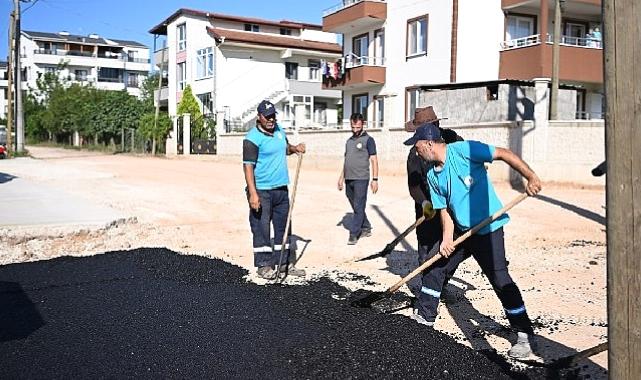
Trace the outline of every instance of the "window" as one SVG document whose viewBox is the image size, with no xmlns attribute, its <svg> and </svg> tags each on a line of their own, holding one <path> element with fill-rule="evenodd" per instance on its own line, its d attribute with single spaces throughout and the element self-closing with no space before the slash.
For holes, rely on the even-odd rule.
<svg viewBox="0 0 641 380">
<path fill-rule="evenodd" d="M 197 51 L 197 60 L 196 75 L 196 79 L 199 79 L 211 77 L 213 74 L 214 67 L 213 60 L 213 48 L 209 47 L 210 48 L 201 49 Z"/>
<path fill-rule="evenodd" d="M 374 45 L 374 54 L 377 62 L 374 62 L 374 64 L 379 65 L 384 65 L 385 49 L 385 34 L 383 28 L 375 31 L 374 36 L 375 34 Z"/>
<path fill-rule="evenodd" d="M 186 82 L 186 66 L 185 61 L 181 63 L 177 64 L 177 73 L 176 71 L 177 79 L 177 88 L 180 92 L 181 91 L 185 88 Z"/>
<path fill-rule="evenodd" d="M 507 18 L 507 33 L 506 40 L 513 40 L 523 38 L 534 34 L 534 28 L 535 22 L 534 17 L 519 16 L 509 15 Z"/>
<path fill-rule="evenodd" d="M 244 29 L 245 31 L 254 32 L 259 32 L 259 25 L 255 24 L 245 23 L 244 25 Z"/>
<path fill-rule="evenodd" d="M 54 66 L 45 66 L 44 69 L 45 73 L 56 73 L 58 70 L 58 68 Z"/>
<path fill-rule="evenodd" d="M 203 115 L 211 114 L 213 109 L 213 99 L 212 94 L 209 92 L 202 94 L 198 94 L 197 97 L 200 102 L 202 107 L 201 111 Z"/>
<path fill-rule="evenodd" d="M 127 87 L 139 87 L 138 75 L 135 73 L 128 73 L 127 76 Z"/>
<path fill-rule="evenodd" d="M 186 48 L 186 24 L 181 24 L 177 26 L 177 35 L 178 47 L 178 51 L 184 51 Z"/>
<path fill-rule="evenodd" d="M 384 97 L 374 97 L 375 113 L 375 119 L 376 125 L 373 127 L 378 128 L 382 128 L 384 120 Z"/>
<path fill-rule="evenodd" d="M 311 59 L 308 61 L 309 71 L 309 79 L 315 81 L 320 80 L 320 60 Z"/>
<path fill-rule="evenodd" d="M 313 120 L 314 122 L 322 125 L 326 125 L 327 123 L 327 103 L 325 102 L 316 102 L 318 103 L 314 103 L 314 116 Z"/>
<path fill-rule="evenodd" d="M 367 33 L 354 37 L 352 41 L 352 53 L 356 56 L 352 58 L 355 59 L 354 66 L 358 66 L 363 64 L 367 64 L 368 51 L 369 41 L 369 36 Z"/>
<path fill-rule="evenodd" d="M 498 100 L 498 94 L 499 86 L 498 84 L 494 84 L 492 85 L 488 85 L 486 88 L 487 100 L 490 101 Z"/>
<path fill-rule="evenodd" d="M 289 62 L 285 62 L 286 74 L 286 78 L 288 79 L 292 79 L 297 80 L 298 78 L 298 65 L 297 63 Z"/>
<path fill-rule="evenodd" d="M 285 35 L 290 36 L 292 34 L 292 30 L 289 28 L 280 28 L 280 33 L 281 35 Z"/>
<path fill-rule="evenodd" d="M 75 70 L 75 79 L 78 81 L 86 81 L 87 79 L 87 75 L 88 71 L 86 70 Z"/>
<path fill-rule="evenodd" d="M 352 113 L 361 113 L 364 117 L 365 121 L 367 118 L 368 94 L 366 93 L 364 94 L 356 94 L 352 96 Z"/>
<path fill-rule="evenodd" d="M 98 73 L 98 81 L 107 82 L 123 82 L 123 70 L 121 69 L 101 67 Z"/>
<path fill-rule="evenodd" d="M 414 114 L 417 107 L 419 96 L 419 89 L 414 88 L 412 89 L 407 89 L 406 92 L 406 121 L 413 119 Z"/>
<path fill-rule="evenodd" d="M 427 36 L 428 16 L 426 15 L 415 19 L 409 20 L 407 24 L 407 44 L 406 55 L 409 57 L 420 55 L 425 55 L 427 52 Z"/>
</svg>

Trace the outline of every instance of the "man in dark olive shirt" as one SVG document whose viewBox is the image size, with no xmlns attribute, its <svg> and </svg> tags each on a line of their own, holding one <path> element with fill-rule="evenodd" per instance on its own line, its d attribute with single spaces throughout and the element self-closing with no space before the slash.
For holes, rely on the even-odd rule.
<svg viewBox="0 0 641 380">
<path fill-rule="evenodd" d="M 439 260 L 422 274 L 422 284 L 412 317 L 418 322 L 428 326 L 433 326 L 436 317 L 442 289 L 464 258 L 464 255 L 450 257 L 449 260 Z M 429 189 L 427 182 L 427 172 L 430 165 L 418 155 L 415 147 L 412 147 L 407 158 L 408 187 L 410 194 L 414 200 L 416 219 L 420 218 L 423 214 L 432 212 Z M 434 218 L 426 220 L 416 228 L 419 260 L 421 264 L 438 253 L 442 236 L 441 217 L 437 214 Z M 439 119 L 431 106 L 423 108 L 417 108 L 414 119 L 406 123 L 405 128 L 407 132 L 414 132 L 417 127 L 424 123 L 433 123 L 439 127 Z M 464 140 L 456 132 L 450 129 L 439 128 L 446 143 L 450 143 Z"/>
</svg>

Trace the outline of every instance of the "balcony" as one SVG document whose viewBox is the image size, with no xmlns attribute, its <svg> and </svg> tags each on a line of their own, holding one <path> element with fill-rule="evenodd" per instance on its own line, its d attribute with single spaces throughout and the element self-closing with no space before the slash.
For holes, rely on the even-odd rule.
<svg viewBox="0 0 641 380">
<path fill-rule="evenodd" d="M 157 102 L 166 103 L 168 100 L 168 93 L 169 95 L 168 87 L 161 87 L 161 89 L 159 90 L 154 90 L 154 99 L 157 104 Z"/>
<path fill-rule="evenodd" d="M 386 77 L 385 59 L 381 57 L 362 57 L 352 54 L 344 57 L 342 61 L 345 66 L 345 74 L 341 77 L 335 77 L 328 75 L 323 75 L 323 89 L 336 90 L 357 89 L 371 86 L 384 85 Z"/>
<path fill-rule="evenodd" d="M 154 52 L 154 61 L 156 65 L 160 65 L 161 63 L 166 64 L 167 64 L 169 60 L 168 55 L 169 53 L 168 48 L 164 48 Z"/>
<path fill-rule="evenodd" d="M 541 1 L 542 0 L 502 0 L 502 9 L 510 9 L 512 8 L 526 5 L 531 6 L 539 6 Z M 565 0 L 566 5 L 583 5 L 581 4 L 593 5 L 601 7 L 602 1 L 600 0 Z M 550 4 L 553 5 L 553 1 L 549 1 Z"/>
<path fill-rule="evenodd" d="M 530 80 L 542 77 L 550 78 L 552 74 L 552 37 L 548 36 L 546 44 L 541 44 L 540 35 L 533 35 L 522 38 L 503 42 L 500 54 L 500 62 L 499 77 L 506 79 Z M 588 38 L 581 38 L 566 36 L 562 36 L 560 46 L 559 79 L 563 81 L 593 83 L 603 83 L 603 53 L 601 41 Z"/>
<path fill-rule="evenodd" d="M 337 33 L 348 33 L 354 29 L 373 29 L 381 26 L 387 17 L 387 4 L 385 0 L 343 0 L 340 4 L 328 9 L 323 12 L 323 31 Z"/>
</svg>

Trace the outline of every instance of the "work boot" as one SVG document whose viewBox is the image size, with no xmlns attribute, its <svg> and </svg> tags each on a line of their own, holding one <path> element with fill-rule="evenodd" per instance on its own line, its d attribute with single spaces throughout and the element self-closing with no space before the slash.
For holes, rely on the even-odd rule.
<svg viewBox="0 0 641 380">
<path fill-rule="evenodd" d="M 418 313 L 418 309 L 414 309 L 412 315 L 409 317 L 418 323 L 426 326 L 430 328 L 433 328 L 435 322 L 433 321 L 428 321 L 422 316 Z"/>
<path fill-rule="evenodd" d="M 356 244 L 358 240 L 358 236 L 350 234 L 347 244 L 350 245 L 354 245 Z"/>
<path fill-rule="evenodd" d="M 275 278 L 276 276 L 276 270 L 271 266 L 262 266 L 257 269 L 257 275 L 262 278 L 264 279 L 271 280 Z"/>
<path fill-rule="evenodd" d="M 525 359 L 534 356 L 533 349 L 535 346 L 534 335 L 522 332 L 518 332 L 517 342 L 514 344 L 508 352 L 509 356 L 516 359 Z"/>
<path fill-rule="evenodd" d="M 280 271 L 282 273 L 286 273 L 289 275 L 296 277 L 303 277 L 306 275 L 306 271 L 303 269 L 296 268 L 293 264 L 286 264 L 281 266 Z"/>
<path fill-rule="evenodd" d="M 368 229 L 363 229 L 361 232 L 360 238 L 361 237 L 368 237 L 372 236 L 372 229 L 370 228 Z"/>
</svg>

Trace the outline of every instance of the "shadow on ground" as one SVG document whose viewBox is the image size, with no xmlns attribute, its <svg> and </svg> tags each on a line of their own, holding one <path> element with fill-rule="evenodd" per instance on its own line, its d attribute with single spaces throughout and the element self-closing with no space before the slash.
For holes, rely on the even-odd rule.
<svg viewBox="0 0 641 380">
<path fill-rule="evenodd" d="M 513 343 L 516 335 L 508 328 L 499 323 L 490 316 L 480 313 L 472 304 L 465 295 L 466 290 L 476 290 L 472 285 L 459 278 L 454 277 L 443 290 L 441 306 L 447 307 L 454 321 L 463 334 L 465 341 L 469 341 L 473 349 L 481 353 L 502 368 L 507 369 L 512 367 L 511 363 L 493 349 L 485 337 L 489 335 L 499 336 Z M 398 248 L 386 257 L 387 270 L 396 275 L 403 277 L 407 275 L 420 265 L 417 251 L 407 241 L 403 240 Z M 607 371 L 597 364 L 589 360 L 584 360 L 576 365 L 582 366 L 564 370 L 546 369 L 540 368 L 540 374 L 546 378 L 580 378 L 580 372 L 602 373 L 605 378 Z M 544 337 L 538 336 L 538 343 L 539 347 L 537 354 L 547 362 L 574 354 L 579 351 Z M 399 234 L 399 228 L 392 223 L 379 208 L 374 207 L 376 211 L 387 226 L 395 235 Z M 421 286 L 420 275 L 408 282 L 408 286 L 416 297 Z M 535 316 L 529 316 L 534 319 L 535 329 L 555 328 L 537 321 Z M 487 288 L 490 289 L 486 296 L 496 297 L 487 281 Z M 454 287 L 453 283 L 459 285 Z"/>
</svg>

